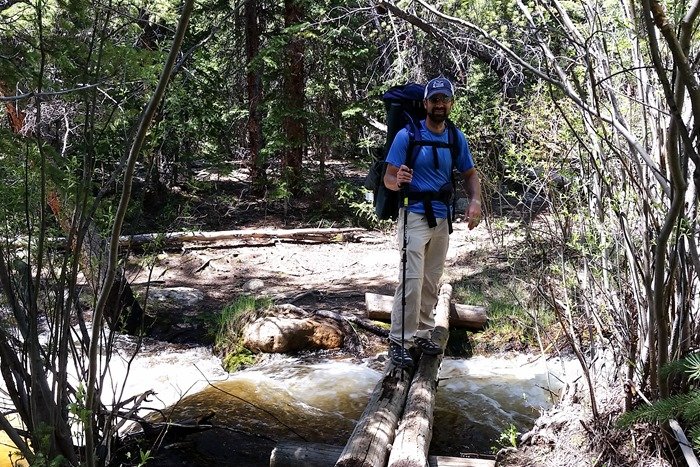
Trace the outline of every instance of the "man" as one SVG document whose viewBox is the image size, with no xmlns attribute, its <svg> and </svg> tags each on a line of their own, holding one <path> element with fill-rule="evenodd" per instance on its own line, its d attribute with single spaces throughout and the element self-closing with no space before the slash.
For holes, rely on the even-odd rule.
<svg viewBox="0 0 700 467">
<path fill-rule="evenodd" d="M 408 214 L 402 208 L 399 214 L 398 237 L 400 250 L 406 237 L 406 264 L 401 264 L 399 284 L 395 292 L 391 320 L 389 356 L 394 364 L 403 368 L 414 365 L 408 348 L 415 347 L 427 355 L 438 355 L 442 350 L 432 339 L 432 332 L 435 326 L 434 309 L 437 302 L 439 285 L 449 244 L 451 208 L 448 201 L 451 190 L 452 155 L 447 143 L 443 147 L 422 145 L 410 168 L 407 164 L 410 137 L 407 129 L 403 129 L 397 133 L 387 156 L 387 169 L 383 181 L 387 188 L 394 191 L 408 189 Z M 425 88 L 424 105 L 427 112 L 426 120 L 420 122 L 420 137 L 423 144 L 427 142 L 449 143 L 447 120 L 453 105 L 454 89 L 449 79 L 440 77 L 430 80 Z M 481 217 L 480 183 L 466 138 L 461 131 L 456 130 L 456 140 L 459 150 L 455 165 L 465 181 L 465 188 L 470 200 L 466 210 L 466 217 L 470 231 L 479 224 Z M 402 304 L 405 292 L 405 310 Z M 404 281 L 403 267 L 406 268 Z"/>
</svg>

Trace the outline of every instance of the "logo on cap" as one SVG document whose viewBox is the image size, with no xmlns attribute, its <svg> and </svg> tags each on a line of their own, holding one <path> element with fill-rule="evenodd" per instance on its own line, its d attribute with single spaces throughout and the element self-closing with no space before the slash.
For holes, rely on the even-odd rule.
<svg viewBox="0 0 700 467">
<path fill-rule="evenodd" d="M 425 89 L 424 98 L 428 98 L 435 94 L 441 93 L 446 95 L 448 97 L 453 97 L 454 91 L 451 82 L 445 78 L 434 78 L 428 82 L 428 84 Z"/>
</svg>

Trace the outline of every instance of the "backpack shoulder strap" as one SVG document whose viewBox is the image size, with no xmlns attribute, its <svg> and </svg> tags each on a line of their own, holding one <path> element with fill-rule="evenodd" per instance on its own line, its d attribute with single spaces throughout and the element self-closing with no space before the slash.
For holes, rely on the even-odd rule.
<svg viewBox="0 0 700 467">
<path fill-rule="evenodd" d="M 449 148 L 451 156 L 452 170 L 456 167 L 457 162 L 460 152 L 460 139 L 458 135 L 458 130 L 452 121 L 447 120 L 446 125 L 448 132 L 448 142 L 431 141 L 423 140 L 421 136 L 421 127 L 420 122 L 416 122 L 412 119 L 408 119 L 409 124 L 405 125 L 409 135 L 409 144 L 407 162 L 408 166 L 412 168 L 421 146 L 430 146 L 434 148 Z M 436 167 L 437 169 L 437 153 L 435 153 Z"/>
<path fill-rule="evenodd" d="M 409 138 L 409 142 L 407 152 L 406 164 L 409 168 L 413 168 L 415 161 L 420 150 L 422 138 L 421 131 L 421 126 L 420 122 L 416 122 L 408 113 L 406 114 L 407 120 L 406 128 Z"/>
<path fill-rule="evenodd" d="M 452 121 L 448 119 L 446 123 L 448 131 L 448 142 L 451 154 L 452 160 L 452 170 L 456 167 L 457 162 L 460 152 L 460 141 L 457 128 Z"/>
</svg>

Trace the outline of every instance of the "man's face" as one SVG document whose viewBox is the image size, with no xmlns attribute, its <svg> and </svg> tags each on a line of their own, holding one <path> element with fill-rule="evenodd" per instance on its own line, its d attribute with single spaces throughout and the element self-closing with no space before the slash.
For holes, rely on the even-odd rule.
<svg viewBox="0 0 700 467">
<path fill-rule="evenodd" d="M 448 117 L 451 110 L 452 102 L 452 97 L 449 97 L 443 94 L 436 94 L 424 100 L 424 104 L 428 115 L 433 122 L 438 123 L 444 122 Z"/>
</svg>

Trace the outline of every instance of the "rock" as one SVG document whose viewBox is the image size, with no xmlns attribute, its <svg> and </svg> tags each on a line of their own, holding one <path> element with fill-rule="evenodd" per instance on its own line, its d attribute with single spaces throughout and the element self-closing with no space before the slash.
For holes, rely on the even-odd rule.
<svg viewBox="0 0 700 467">
<path fill-rule="evenodd" d="M 256 320 L 246 327 L 244 334 L 244 345 L 251 350 L 272 353 L 282 353 L 302 350 L 339 348 L 343 343 L 343 335 L 337 325 L 309 318 L 296 318 L 264 317 Z"/>
<path fill-rule="evenodd" d="M 197 289 L 186 287 L 162 288 L 154 288 L 149 289 L 149 300 L 162 303 L 167 306 L 174 307 L 180 306 L 189 307 L 196 305 L 203 300 L 204 296 L 203 292 Z"/>
<path fill-rule="evenodd" d="M 261 289 L 265 286 L 263 281 L 259 279 L 252 279 L 248 281 L 242 286 L 242 290 L 249 292 L 256 291 Z"/>
</svg>

